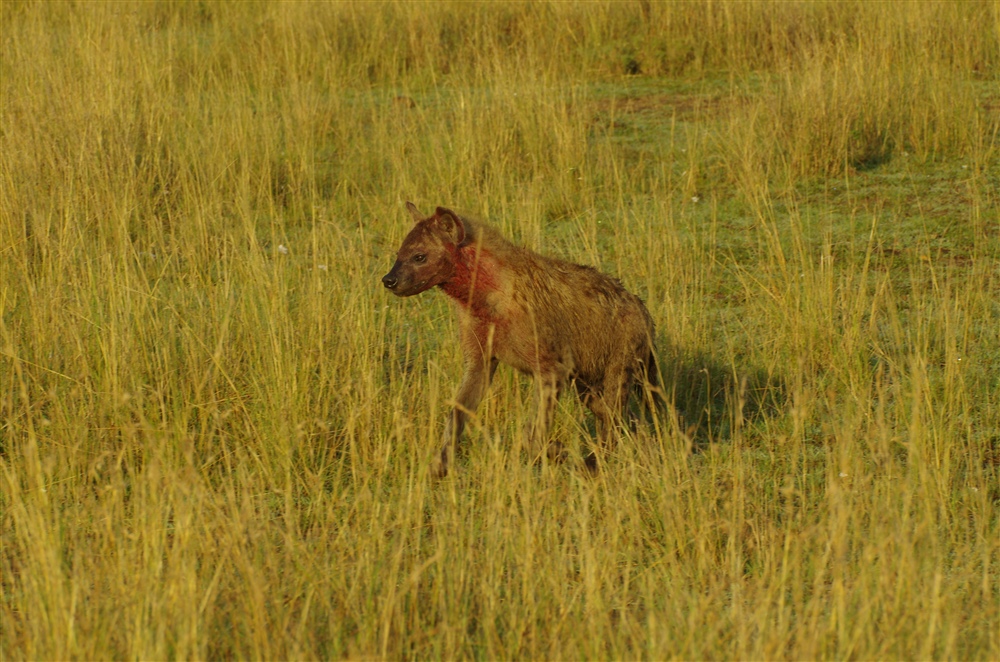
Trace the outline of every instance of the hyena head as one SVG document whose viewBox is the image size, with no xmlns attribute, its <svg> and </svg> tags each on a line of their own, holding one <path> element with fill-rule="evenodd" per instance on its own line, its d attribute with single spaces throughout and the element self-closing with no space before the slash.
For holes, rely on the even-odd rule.
<svg viewBox="0 0 1000 662">
<path fill-rule="evenodd" d="M 424 217 L 410 201 L 406 205 L 416 223 L 404 240 L 397 253 L 397 258 L 392 268 L 382 279 L 384 286 L 397 296 L 412 296 L 435 286 L 448 282 L 455 274 L 455 252 L 465 238 L 465 228 L 460 218 L 450 210 L 438 206 L 433 216 Z"/>
</svg>

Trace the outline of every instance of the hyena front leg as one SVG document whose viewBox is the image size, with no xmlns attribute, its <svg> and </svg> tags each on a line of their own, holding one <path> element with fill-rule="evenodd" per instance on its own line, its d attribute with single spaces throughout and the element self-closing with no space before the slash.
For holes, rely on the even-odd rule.
<svg viewBox="0 0 1000 662">
<path fill-rule="evenodd" d="M 488 387 L 498 364 L 497 358 L 488 358 L 484 354 L 478 352 L 467 355 L 465 371 L 455 399 L 456 405 L 449 414 L 444 430 L 442 447 L 432 466 L 432 473 L 439 478 L 447 474 L 448 467 L 469 416 L 474 414 Z"/>
</svg>

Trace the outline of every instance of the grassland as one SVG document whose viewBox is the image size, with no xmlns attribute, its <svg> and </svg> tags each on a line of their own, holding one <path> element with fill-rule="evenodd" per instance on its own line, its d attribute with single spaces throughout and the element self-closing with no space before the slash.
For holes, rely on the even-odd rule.
<svg viewBox="0 0 1000 662">
<path fill-rule="evenodd" d="M 0 657 L 6 659 L 249 658 L 999 659 L 1000 640 L 1000 15 L 998 3 L 718 2 L 683 3 L 64 3 L 2 2 L 0 17 Z M 460 370 L 453 315 L 442 295 L 390 300 L 378 284 L 407 228 L 406 198 L 426 209 L 444 203 L 485 219 L 530 248 L 604 268 L 645 298 L 657 324 L 662 371 L 674 405 L 656 426 L 625 435 L 596 478 L 572 463 L 534 466 L 518 451 L 517 433 L 530 410 L 525 380 L 502 368 L 468 435 L 455 477 L 434 482 L 427 471 Z M 576 403 L 563 399 L 553 434 L 578 449 L 593 429 Z"/>
</svg>

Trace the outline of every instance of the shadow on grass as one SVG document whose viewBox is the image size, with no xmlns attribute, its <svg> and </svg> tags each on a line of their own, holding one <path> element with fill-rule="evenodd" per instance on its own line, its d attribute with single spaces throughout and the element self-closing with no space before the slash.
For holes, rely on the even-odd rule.
<svg viewBox="0 0 1000 662">
<path fill-rule="evenodd" d="M 682 429 L 692 441 L 694 453 L 711 443 L 728 441 L 737 422 L 741 421 L 745 427 L 764 417 L 777 417 L 783 412 L 787 398 L 787 389 L 782 377 L 752 365 L 723 363 L 705 353 L 686 353 L 675 347 L 669 347 L 659 352 L 658 359 L 663 388 L 668 404 L 674 407 Z"/>
</svg>

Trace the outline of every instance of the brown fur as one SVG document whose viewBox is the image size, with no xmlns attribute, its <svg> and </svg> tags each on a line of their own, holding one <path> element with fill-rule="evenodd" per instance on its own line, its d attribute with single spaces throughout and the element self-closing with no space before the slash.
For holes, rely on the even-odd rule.
<svg viewBox="0 0 1000 662">
<path fill-rule="evenodd" d="M 640 383 L 655 389 L 655 356 L 653 346 L 654 324 L 643 302 L 611 277 L 591 268 L 544 256 L 514 245 L 489 226 L 464 218 L 439 206 L 434 215 L 424 218 L 413 204 L 406 204 L 416 223 L 402 243 L 391 271 L 381 280 L 397 296 L 412 296 L 437 285 L 456 302 L 460 325 L 460 339 L 465 358 L 465 373 L 445 428 L 443 448 L 436 460 L 435 473 L 443 475 L 468 417 L 475 412 L 500 361 L 534 377 L 537 412 L 528 432 L 532 450 L 542 452 L 560 390 L 572 381 L 583 403 L 594 413 L 600 440 L 609 442 L 614 426 L 622 419 L 630 392 Z"/>
</svg>

